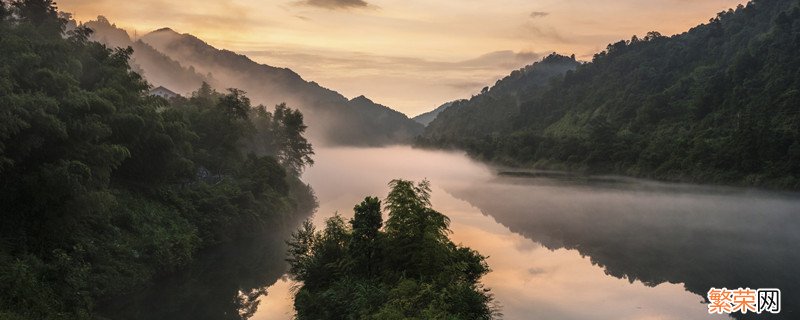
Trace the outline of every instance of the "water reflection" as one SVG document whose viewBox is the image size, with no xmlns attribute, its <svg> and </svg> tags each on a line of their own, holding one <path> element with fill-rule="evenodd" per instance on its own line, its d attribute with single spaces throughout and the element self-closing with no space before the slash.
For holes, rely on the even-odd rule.
<svg viewBox="0 0 800 320">
<path fill-rule="evenodd" d="M 607 274 L 633 282 L 638 281 L 653 286 L 663 283 L 684 283 L 687 290 L 702 295 L 711 287 L 779 288 L 783 290 L 783 310 L 780 317 L 762 315 L 742 318 L 793 318 L 798 304 L 797 297 L 800 281 L 796 268 L 800 263 L 800 253 L 795 246 L 800 238 L 800 201 L 796 194 L 782 194 L 727 188 L 715 188 L 671 185 L 637 181 L 628 181 L 566 183 L 562 180 L 509 177 L 498 177 L 482 183 L 448 187 L 449 192 L 479 208 L 513 231 L 537 242 L 552 250 L 564 248 L 575 250 L 603 268 Z"/>
<path fill-rule="evenodd" d="M 483 279 L 502 305 L 506 319 L 713 319 L 707 312 L 702 298 L 709 287 L 776 287 L 783 290 L 783 318 L 792 319 L 798 304 L 800 252 L 794 248 L 800 237 L 800 196 L 738 189 L 664 184 L 617 178 L 587 179 L 543 173 L 503 174 L 458 154 L 397 147 L 378 149 L 317 149 L 317 164 L 305 173 L 304 178 L 316 191 L 320 206 L 313 220 L 318 224 L 338 210 L 345 217 L 352 216 L 352 207 L 367 195 L 386 196 L 388 181 L 395 178 L 418 180 L 427 178 L 433 183 L 433 206 L 451 217 L 452 239 L 488 255 L 492 272 Z M 288 238 L 289 227 L 285 230 L 204 253 L 199 262 L 181 275 L 161 281 L 158 286 L 132 296 L 104 304 L 105 315 L 112 319 L 243 319 L 258 306 L 251 320 L 290 320 L 293 315 L 291 294 L 294 283 L 282 277 L 286 269 L 284 240 Z"/>
<path fill-rule="evenodd" d="M 433 205 L 452 218 L 453 239 L 490 256 L 488 261 L 493 270 L 483 281 L 494 291 L 507 319 L 709 319 L 702 297 L 710 286 L 774 286 L 784 289 L 784 318 L 791 318 L 798 278 L 793 272 L 799 259 L 793 245 L 798 239 L 796 215 L 800 210 L 799 196 L 719 188 L 670 185 L 608 178 L 589 180 L 569 177 L 502 175 L 459 154 L 395 147 L 382 149 L 346 149 L 318 150 L 318 164 L 304 175 L 314 188 L 320 201 L 316 224 L 338 211 L 345 217 L 352 216 L 352 207 L 366 195 L 384 196 L 388 190 L 385 183 L 394 178 L 419 180 L 427 177 L 433 184 Z M 279 282 L 261 302 L 276 308 L 261 308 L 253 319 L 291 319 L 290 282 Z"/>
<path fill-rule="evenodd" d="M 267 231 L 259 235 L 242 237 L 236 241 L 199 253 L 197 260 L 185 270 L 178 274 L 156 280 L 157 285 L 143 289 L 126 296 L 114 298 L 104 302 L 99 307 L 100 319 L 128 319 L 145 320 L 149 319 L 236 320 L 248 319 L 260 308 L 264 307 L 258 298 L 267 293 L 267 288 L 279 282 L 288 268 L 284 260 L 286 249 L 285 240 L 299 224 L 300 220 L 274 225 Z M 298 216 L 299 220 L 311 215 L 309 211 Z"/>
</svg>

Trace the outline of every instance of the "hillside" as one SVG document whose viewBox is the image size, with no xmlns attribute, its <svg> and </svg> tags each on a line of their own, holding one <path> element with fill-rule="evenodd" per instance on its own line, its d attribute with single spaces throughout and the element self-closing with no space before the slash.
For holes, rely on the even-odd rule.
<svg viewBox="0 0 800 320">
<path fill-rule="evenodd" d="M 124 48 L 130 46 L 134 51 L 130 62 L 133 70 L 141 74 L 152 86 L 163 86 L 182 95 L 186 95 L 198 89 L 203 82 L 216 83 L 212 78 L 197 73 L 193 68 L 184 66 L 145 43 L 141 41 L 133 41 L 125 30 L 119 29 L 102 16 L 98 16 L 97 20 L 84 23 L 84 25 L 94 31 L 90 39 L 107 45 L 113 48 L 119 47 Z"/>
<path fill-rule="evenodd" d="M 423 127 L 402 114 L 385 106 L 361 99 L 349 100 L 337 92 L 305 80 L 292 70 L 257 63 L 245 56 L 226 50 L 220 50 L 191 35 L 178 33 L 166 27 L 147 34 L 141 40 L 161 52 L 203 74 L 211 74 L 216 81 L 246 91 L 255 102 L 266 105 L 275 105 L 283 102 L 301 109 L 307 117 L 312 139 L 323 143 L 353 145 L 376 145 L 407 142 L 422 131 Z"/>
<path fill-rule="evenodd" d="M 512 129 L 511 125 L 519 113 L 521 103 L 530 99 L 545 89 L 553 78 L 561 76 L 567 71 L 575 69 L 579 64 L 573 57 L 568 57 L 552 54 L 541 61 L 515 71 L 505 78 L 498 80 L 493 87 L 485 89 L 479 94 L 468 100 L 455 101 L 452 105 L 441 112 L 428 126 L 426 132 L 426 137 L 434 137 L 438 140 L 455 141 L 478 139 L 482 137 L 508 133 Z"/>
<path fill-rule="evenodd" d="M 92 39 L 113 47 L 133 46 L 133 64 L 137 71 L 141 71 L 145 78 L 155 85 L 162 85 L 183 95 L 196 90 L 204 80 L 220 91 L 232 87 L 244 90 L 255 103 L 270 106 L 284 103 L 302 110 L 309 125 L 309 136 L 315 143 L 339 145 L 378 145 L 410 142 L 412 138 L 422 132 L 423 126 L 413 121 L 403 114 L 383 105 L 358 99 L 349 100 L 337 92 L 305 80 L 291 69 L 275 67 L 255 62 L 245 56 L 226 50 L 217 49 L 197 37 L 187 34 L 180 34 L 169 28 L 163 28 L 144 35 L 135 42 L 130 39 L 125 31 L 114 26 L 102 17 L 85 24 L 95 31 Z"/>
<path fill-rule="evenodd" d="M 313 149 L 304 136 L 303 114 L 283 106 L 273 109 L 255 108 L 240 91 L 219 93 L 206 86 L 192 97 L 167 100 L 149 95 L 149 86 L 130 66 L 131 49 L 110 49 L 89 39 L 90 29 L 77 26 L 66 32 L 66 20 L 59 17 L 52 1 L 0 1 L 0 151 L 0 319 L 108 319 L 99 309 L 105 300 L 141 290 L 168 276 L 186 271 L 206 251 L 221 245 L 257 239 L 280 232 L 311 213 L 317 204 L 311 188 L 300 180 L 302 169 L 312 163 Z M 237 286 L 226 298 L 232 310 L 241 292 L 258 292 L 266 283 L 257 283 L 250 286 Z"/>
<path fill-rule="evenodd" d="M 483 159 L 516 165 L 582 171 L 592 173 L 612 173 L 671 180 L 759 185 L 800 189 L 800 57 L 800 3 L 796 0 L 758 0 L 720 13 L 708 22 L 679 35 L 667 37 L 653 31 L 642 37 L 610 44 L 606 50 L 595 55 L 593 60 L 556 79 L 552 85 L 528 97 L 504 120 L 473 116 L 478 110 L 501 108 L 495 101 L 479 96 L 470 100 L 483 99 L 488 102 L 446 110 L 428 127 L 420 145 L 462 148 Z"/>
<path fill-rule="evenodd" d="M 423 113 L 412 118 L 412 120 L 417 121 L 417 122 L 426 126 L 430 124 L 441 112 L 453 105 L 454 102 L 448 102 L 428 112 Z"/>
</svg>

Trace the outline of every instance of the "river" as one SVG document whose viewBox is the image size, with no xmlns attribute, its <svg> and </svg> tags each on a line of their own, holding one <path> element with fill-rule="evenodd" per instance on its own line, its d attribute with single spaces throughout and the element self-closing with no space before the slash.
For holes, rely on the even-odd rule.
<svg viewBox="0 0 800 320">
<path fill-rule="evenodd" d="M 319 149 L 315 158 L 318 163 L 305 172 L 304 179 L 314 188 L 320 205 L 312 220 L 318 225 L 336 212 L 347 218 L 352 217 L 352 207 L 368 195 L 385 197 L 390 179 L 429 180 L 433 187 L 433 207 L 451 218 L 452 239 L 487 255 L 492 272 L 483 278 L 483 283 L 492 289 L 506 319 L 714 319 L 707 312 L 704 296 L 710 287 L 780 288 L 783 294 L 782 318 L 792 318 L 798 301 L 800 255 L 796 246 L 800 237 L 800 197 L 796 194 L 723 187 L 694 186 L 609 177 L 583 178 L 546 173 L 514 172 L 489 167 L 458 153 L 419 150 L 406 147 L 367 149 Z M 253 319 L 259 320 L 291 319 L 293 313 L 291 295 L 294 282 L 283 277 L 268 288 Z"/>
</svg>

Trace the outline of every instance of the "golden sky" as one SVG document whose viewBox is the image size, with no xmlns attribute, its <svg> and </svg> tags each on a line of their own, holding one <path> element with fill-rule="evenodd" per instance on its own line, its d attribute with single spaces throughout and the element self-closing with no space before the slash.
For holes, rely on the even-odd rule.
<svg viewBox="0 0 800 320">
<path fill-rule="evenodd" d="M 536 61 L 541 55 L 553 52 L 574 54 L 585 61 L 612 42 L 655 30 L 667 35 L 678 33 L 707 20 L 720 11 L 738 5 L 742 0 L 439 0 L 275 0 L 192 1 L 144 0 L 63 0 L 58 2 L 60 10 L 71 12 L 78 21 L 87 21 L 101 15 L 132 33 L 142 34 L 161 27 L 170 27 L 181 33 L 190 33 L 218 47 L 246 54 L 258 62 L 293 69 L 306 79 L 338 91 L 350 98 L 363 94 L 375 101 L 413 116 L 455 99 L 466 98 L 515 69 Z"/>
</svg>

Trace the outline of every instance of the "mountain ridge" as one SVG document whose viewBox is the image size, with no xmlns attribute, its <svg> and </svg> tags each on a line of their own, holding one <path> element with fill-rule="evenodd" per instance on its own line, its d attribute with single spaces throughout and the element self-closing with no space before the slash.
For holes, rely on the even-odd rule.
<svg viewBox="0 0 800 320">
<path fill-rule="evenodd" d="M 467 137 L 476 139 L 485 136 L 497 135 L 511 130 L 510 126 L 515 121 L 514 116 L 518 113 L 521 102 L 526 100 L 544 90 L 553 78 L 557 78 L 581 65 L 574 56 L 568 57 L 553 53 L 539 61 L 514 71 L 507 76 L 499 80 L 491 87 L 484 88 L 481 93 L 468 99 L 454 101 L 451 106 L 445 108 L 427 125 L 425 133 L 426 137 L 433 137 L 438 139 L 452 137 L 463 138 Z"/>
<path fill-rule="evenodd" d="M 134 50 L 133 59 L 139 64 L 146 79 L 157 74 L 160 67 L 152 63 L 139 63 L 142 54 L 153 56 L 156 52 L 167 57 L 182 67 L 182 71 L 172 68 L 174 74 L 195 74 L 184 79 L 161 79 L 153 83 L 170 88 L 176 88 L 179 93 L 185 94 L 199 87 L 199 83 L 207 82 L 220 91 L 232 88 L 243 89 L 254 102 L 268 106 L 286 103 L 303 111 L 309 126 L 309 136 L 316 144 L 347 145 L 380 145 L 402 143 L 410 143 L 413 138 L 422 132 L 423 127 L 400 112 L 367 99 L 365 103 L 354 101 L 333 90 L 321 86 L 313 81 L 308 81 L 289 68 L 277 67 L 255 62 L 245 55 L 228 50 L 216 48 L 196 36 L 186 33 L 179 33 L 168 26 L 145 34 L 134 42 L 127 38 Z M 126 41 L 109 41 L 108 35 L 125 31 L 118 28 L 100 16 L 97 21 L 90 21 L 85 24 L 96 31 L 93 39 L 111 46 L 124 46 Z M 187 87 L 195 88 L 187 91 Z"/>
<path fill-rule="evenodd" d="M 714 183 L 794 189 L 800 189 L 800 68 L 800 0 L 756 0 L 719 13 L 709 21 L 680 34 L 667 37 L 655 32 L 610 44 L 605 51 L 595 54 L 593 60 L 555 79 L 545 88 L 521 100 L 517 109 L 509 108 L 510 114 L 504 118 L 475 117 L 476 111 L 497 109 L 500 104 L 483 94 L 473 107 L 448 109 L 437 117 L 417 143 L 423 146 L 463 149 L 479 159 L 515 166 L 574 171 L 593 174 L 617 174 L 663 180 L 700 183 Z"/>
<path fill-rule="evenodd" d="M 453 105 L 457 101 L 452 101 L 443 104 L 433 110 L 420 114 L 412 118 L 412 120 L 416 121 L 426 126 L 430 124 L 441 112 Z"/>
</svg>

